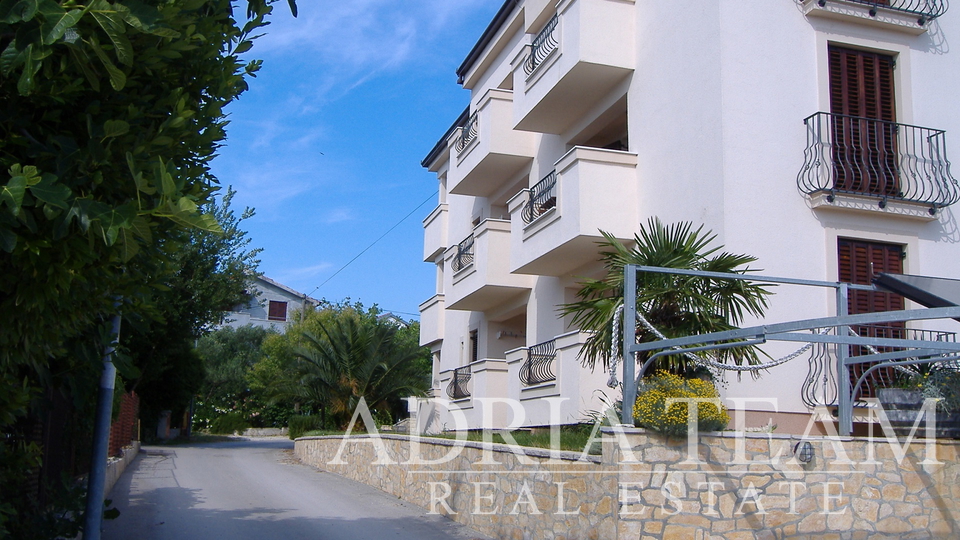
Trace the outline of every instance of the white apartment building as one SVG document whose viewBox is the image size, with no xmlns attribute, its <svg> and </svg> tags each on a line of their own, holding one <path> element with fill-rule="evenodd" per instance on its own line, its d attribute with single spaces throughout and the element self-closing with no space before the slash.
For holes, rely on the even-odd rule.
<svg viewBox="0 0 960 540">
<path fill-rule="evenodd" d="M 605 373 L 584 370 L 576 356 L 586 336 L 558 315 L 558 305 L 575 300 L 579 276 L 600 277 L 597 242 L 602 229 L 627 242 L 651 215 L 666 223 L 689 221 L 713 231 L 728 251 L 753 255 L 764 275 L 865 283 L 879 271 L 960 278 L 960 229 L 957 218 L 958 185 L 950 174 L 947 155 L 959 155 L 960 9 L 948 10 L 946 0 L 507 0 L 458 70 L 460 84 L 471 91 L 470 105 L 422 162 L 440 181 L 439 204 L 425 220 L 424 260 L 437 266 L 436 295 L 421 305 L 421 340 L 434 354 L 433 395 L 450 399 L 462 410 L 470 427 L 503 427 L 512 413 L 499 405 L 482 421 L 480 397 L 518 398 L 525 406 L 524 426 L 546 425 L 553 405 L 565 422 L 575 422 L 600 406 L 598 390 L 615 399 Z M 815 402 L 814 360 L 798 359 L 764 373 L 759 379 L 728 377 L 722 392 L 726 397 L 778 399 L 744 403 L 749 424 L 764 425 L 772 418 L 782 432 L 802 432 Z M 836 315 L 834 291 L 778 286 L 763 322 L 780 322 Z M 880 293 L 856 293 L 848 304 L 851 313 L 905 308 L 904 299 Z M 435 429 L 460 427 L 447 411 L 423 411 Z M 955 325 L 939 321 L 896 332 L 955 331 Z M 768 343 L 763 349 L 775 358 L 796 347 Z"/>
</svg>

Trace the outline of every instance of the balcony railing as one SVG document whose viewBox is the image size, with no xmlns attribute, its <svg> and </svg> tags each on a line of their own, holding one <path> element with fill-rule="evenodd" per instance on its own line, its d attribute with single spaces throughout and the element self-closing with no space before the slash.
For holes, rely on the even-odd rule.
<svg viewBox="0 0 960 540">
<path fill-rule="evenodd" d="M 831 346 L 824 344 L 814 344 L 810 358 L 808 374 L 802 386 L 802 398 L 805 404 L 810 407 L 836 405 L 839 392 L 836 376 L 836 358 Z M 914 329 L 893 325 L 861 325 L 850 329 L 859 337 L 952 342 L 956 342 L 957 333 L 949 332 Z M 878 369 L 870 373 L 858 390 L 857 399 L 861 404 L 865 398 L 876 397 L 876 390 L 894 386 L 898 379 L 896 368 L 887 367 Z M 850 365 L 848 370 L 852 385 L 875 364 L 867 362 Z M 849 356 L 854 357 L 872 353 L 867 347 L 851 346 Z M 892 347 L 878 348 L 876 352 L 890 352 L 903 349 Z"/>
<path fill-rule="evenodd" d="M 556 355 L 555 340 L 552 340 L 530 347 L 527 352 L 527 358 L 521 367 L 520 374 L 520 380 L 524 386 L 531 386 L 556 380 L 556 376 L 553 371 L 553 366 Z"/>
<path fill-rule="evenodd" d="M 478 117 L 477 112 L 474 112 L 460 128 L 459 135 L 455 143 L 455 149 L 458 154 L 462 152 L 471 142 L 477 138 L 478 132 Z"/>
<path fill-rule="evenodd" d="M 557 174 L 554 170 L 530 189 L 530 195 L 522 211 L 522 218 L 525 224 L 531 223 L 549 210 L 556 207 L 556 194 Z"/>
<path fill-rule="evenodd" d="M 884 208 L 888 199 L 928 204 L 933 215 L 937 208 L 945 207 L 960 201 L 960 188 L 950 172 L 950 164 L 946 155 L 945 131 L 934 129 L 846 115 L 818 112 L 803 120 L 808 130 L 804 165 L 798 176 L 798 187 L 806 194 L 826 193 L 831 203 L 835 194 L 849 194 L 879 199 L 879 207 Z"/>
<path fill-rule="evenodd" d="M 871 7 L 870 16 L 877 16 L 876 8 L 885 8 L 917 16 L 917 23 L 922 26 L 927 22 L 944 14 L 947 10 L 949 6 L 948 0 L 843 0 L 852 3 L 866 5 Z M 818 6 L 824 7 L 827 3 L 837 0 L 818 0 Z"/>
<path fill-rule="evenodd" d="M 472 234 L 462 241 L 457 246 L 457 252 L 452 261 L 452 269 L 457 272 L 472 264 L 474 260 L 474 250 L 473 252 L 475 238 L 473 234 Z"/>
<path fill-rule="evenodd" d="M 527 76 L 531 75 L 558 46 L 559 42 L 556 36 L 556 29 L 558 25 L 558 16 L 554 15 L 546 24 L 541 31 L 532 42 L 530 53 L 524 63 L 524 69 Z"/>
<path fill-rule="evenodd" d="M 471 367 L 468 365 L 454 369 L 451 380 L 446 389 L 447 395 L 454 400 L 462 399 L 472 396 L 468 384 L 472 377 Z"/>
</svg>

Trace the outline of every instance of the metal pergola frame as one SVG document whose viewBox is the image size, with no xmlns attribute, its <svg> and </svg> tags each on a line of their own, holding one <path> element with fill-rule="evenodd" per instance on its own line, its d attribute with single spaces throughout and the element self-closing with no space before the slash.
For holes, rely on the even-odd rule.
<svg viewBox="0 0 960 540">
<path fill-rule="evenodd" d="M 849 315 L 847 311 L 849 290 L 880 291 L 876 286 L 734 273 L 723 273 L 634 265 L 627 265 L 624 269 L 623 367 L 623 392 L 622 423 L 632 425 L 634 421 L 632 404 L 636 401 L 638 384 L 653 361 L 663 356 L 759 344 L 771 341 L 835 344 L 837 356 L 838 414 L 840 435 L 852 434 L 854 396 L 869 373 L 884 367 L 960 360 L 960 342 L 866 337 L 857 336 L 850 331 L 850 326 L 889 322 L 940 319 L 955 319 L 960 317 L 960 306 Z M 837 316 L 788 322 L 636 344 L 637 311 L 637 272 L 645 272 L 807 286 L 835 289 Z M 850 357 L 849 346 L 895 347 L 903 350 Z M 851 383 L 848 369 L 853 364 L 878 362 L 866 371 L 855 384 Z M 648 351 L 656 351 L 636 373 L 634 354 Z M 813 329 L 836 328 L 835 335 L 812 333 Z"/>
</svg>

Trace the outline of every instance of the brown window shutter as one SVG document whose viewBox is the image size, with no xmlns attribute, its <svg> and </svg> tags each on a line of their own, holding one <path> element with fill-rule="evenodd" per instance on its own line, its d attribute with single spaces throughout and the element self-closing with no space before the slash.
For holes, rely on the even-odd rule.
<svg viewBox="0 0 960 540">
<path fill-rule="evenodd" d="M 287 321 L 287 303 L 285 302 L 271 300 L 269 303 L 268 320 Z"/>
<path fill-rule="evenodd" d="M 875 274 L 882 273 L 902 273 L 903 246 L 898 245 L 847 239 L 838 239 L 838 273 L 840 282 L 860 284 L 870 284 Z M 848 296 L 848 314 L 855 314 L 902 310 L 905 306 L 903 296 L 881 292 L 851 290 Z M 888 387 L 894 383 L 896 375 L 892 368 L 882 368 L 870 374 L 857 395 L 859 399 L 875 397 L 877 388 Z M 892 322 L 878 325 L 854 327 L 853 330 L 862 337 L 906 338 L 905 324 L 901 322 Z M 874 363 L 854 364 L 850 368 L 850 378 L 853 385 Z M 868 354 L 865 348 L 852 346 L 849 353 L 852 357 Z M 878 352 L 888 352 L 890 348 L 880 348 Z"/>
<path fill-rule="evenodd" d="M 828 49 L 830 106 L 833 116 L 832 125 L 834 173 L 834 188 L 842 191 L 895 196 L 899 194 L 894 77 L 894 56 L 830 45 Z"/>
</svg>

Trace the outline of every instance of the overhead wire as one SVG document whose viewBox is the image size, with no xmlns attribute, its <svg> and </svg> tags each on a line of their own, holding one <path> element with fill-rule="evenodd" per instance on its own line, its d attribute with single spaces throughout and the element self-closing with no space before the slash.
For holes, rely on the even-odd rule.
<svg viewBox="0 0 960 540">
<path fill-rule="evenodd" d="M 355 256 L 342 266 L 332 275 L 314 289 L 314 293 L 330 281 L 361 256 L 365 253 L 416 212 L 425 204 L 438 195 L 439 190 L 428 197 L 392 226 L 379 237 L 367 246 Z"/>
</svg>

